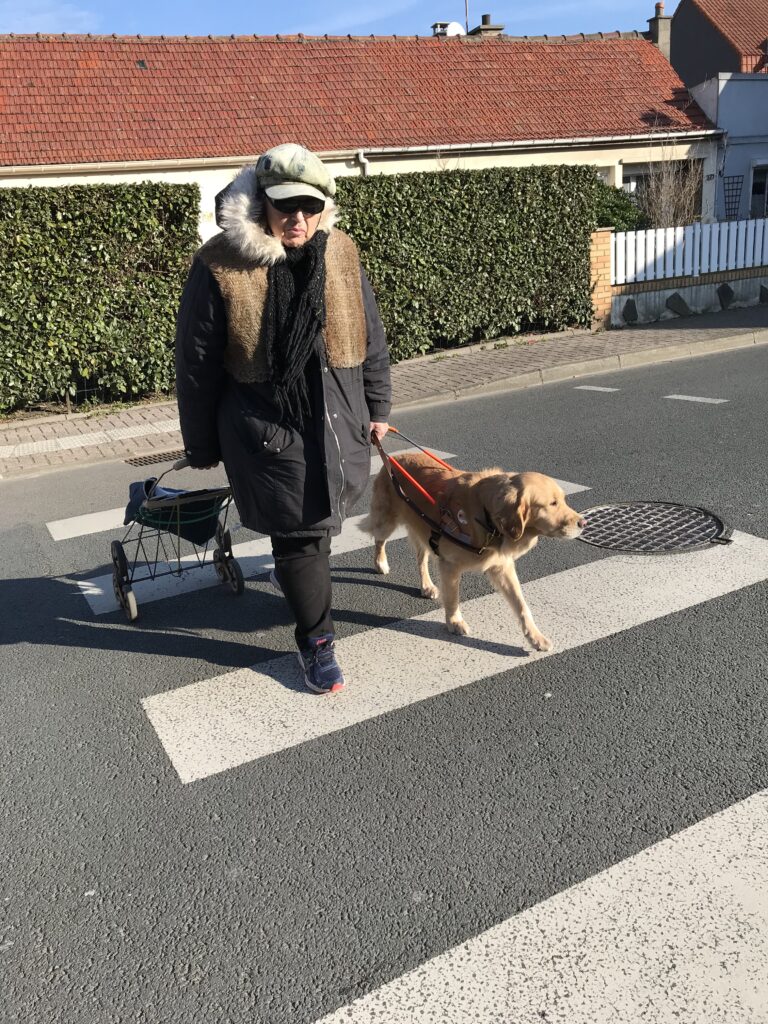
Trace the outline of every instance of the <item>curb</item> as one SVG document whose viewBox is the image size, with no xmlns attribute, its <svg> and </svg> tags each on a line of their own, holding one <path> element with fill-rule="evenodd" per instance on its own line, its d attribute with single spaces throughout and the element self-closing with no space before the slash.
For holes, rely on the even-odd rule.
<svg viewBox="0 0 768 1024">
<path fill-rule="evenodd" d="M 506 391 L 520 390 L 583 377 L 659 363 L 730 351 L 768 343 L 768 329 L 722 337 L 708 341 L 666 346 L 563 364 L 501 378 L 482 384 L 458 390 L 437 393 L 395 404 L 392 409 L 402 410 L 417 408 Z"/>
<path fill-rule="evenodd" d="M 768 328 L 756 330 L 742 329 L 740 334 L 722 336 L 716 339 L 643 349 L 638 351 L 572 362 L 511 375 L 469 387 L 439 392 L 393 404 L 393 412 L 427 407 L 501 392 L 521 390 L 589 376 L 741 349 L 759 345 L 768 345 Z M 25 480 L 55 472 L 89 467 L 105 463 L 123 462 L 125 456 L 101 457 L 92 461 L 44 467 L 40 465 L 29 471 L 6 476 L 0 472 L 0 481 Z M 93 415 L 93 413 L 83 413 L 67 417 L 67 421 Z M 152 408 L 175 405 L 175 401 L 157 402 Z M 136 456 L 153 453 L 151 449 L 144 450 L 137 449 Z M 32 421 L 37 426 L 42 420 Z"/>
</svg>

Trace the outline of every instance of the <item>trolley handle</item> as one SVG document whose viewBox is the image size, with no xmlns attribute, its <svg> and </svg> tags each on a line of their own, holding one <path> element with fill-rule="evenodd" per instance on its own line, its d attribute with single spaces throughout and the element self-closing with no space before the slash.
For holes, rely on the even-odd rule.
<svg viewBox="0 0 768 1024">
<path fill-rule="evenodd" d="M 185 456 L 176 461 L 155 480 L 146 496 L 148 498 L 152 498 L 157 488 L 164 477 L 168 473 L 184 469 L 190 465 L 188 456 Z"/>
</svg>

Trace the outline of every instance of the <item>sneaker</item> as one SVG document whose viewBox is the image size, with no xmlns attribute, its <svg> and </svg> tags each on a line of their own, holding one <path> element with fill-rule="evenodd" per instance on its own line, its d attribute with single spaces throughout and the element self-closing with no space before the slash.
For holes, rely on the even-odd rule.
<svg viewBox="0 0 768 1024">
<path fill-rule="evenodd" d="M 319 637 L 308 638 L 306 647 L 297 653 L 307 688 L 316 693 L 323 694 L 340 692 L 344 687 L 345 683 L 343 675 L 335 656 L 333 634 L 326 634 Z"/>
</svg>

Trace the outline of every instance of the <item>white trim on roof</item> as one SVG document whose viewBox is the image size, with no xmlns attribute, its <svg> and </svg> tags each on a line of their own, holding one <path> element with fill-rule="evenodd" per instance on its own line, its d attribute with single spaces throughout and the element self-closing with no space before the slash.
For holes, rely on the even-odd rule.
<svg viewBox="0 0 768 1024">
<path fill-rule="evenodd" d="M 317 150 L 320 158 L 341 160 L 358 159 L 361 152 L 367 156 L 403 156 L 438 153 L 502 152 L 506 150 L 586 148 L 596 145 L 634 144 L 642 142 L 692 142 L 717 137 L 725 134 L 719 129 L 697 129 L 692 131 L 656 132 L 643 134 L 520 140 L 495 142 L 473 142 L 410 146 L 370 147 L 341 150 Z M 236 168 L 257 161 L 259 153 L 238 156 L 186 158 L 179 159 L 52 164 L 13 165 L 0 166 L 0 177 L 47 175 L 53 174 L 188 169 L 197 168 Z"/>
</svg>

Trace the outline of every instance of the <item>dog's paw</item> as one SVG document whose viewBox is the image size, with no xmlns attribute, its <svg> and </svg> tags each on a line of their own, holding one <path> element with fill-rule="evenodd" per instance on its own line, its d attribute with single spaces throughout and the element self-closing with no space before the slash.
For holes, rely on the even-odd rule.
<svg viewBox="0 0 768 1024">
<path fill-rule="evenodd" d="M 544 652 L 552 650 L 552 642 L 545 636 L 537 630 L 526 633 L 526 638 L 534 650 Z"/>
<path fill-rule="evenodd" d="M 385 559 L 375 563 L 376 570 L 379 574 L 386 575 L 390 573 L 390 568 L 387 560 Z"/>
<path fill-rule="evenodd" d="M 469 635 L 470 630 L 466 622 L 463 618 L 446 622 L 446 627 L 450 633 L 458 635 Z"/>
<path fill-rule="evenodd" d="M 439 589 L 433 585 L 421 588 L 420 593 L 423 598 L 434 600 L 439 600 Z"/>
</svg>

